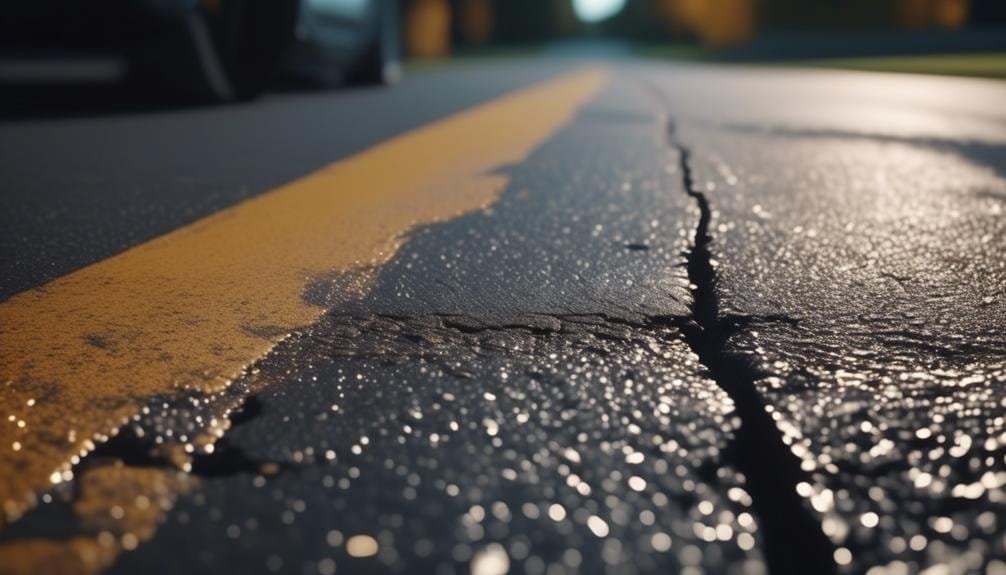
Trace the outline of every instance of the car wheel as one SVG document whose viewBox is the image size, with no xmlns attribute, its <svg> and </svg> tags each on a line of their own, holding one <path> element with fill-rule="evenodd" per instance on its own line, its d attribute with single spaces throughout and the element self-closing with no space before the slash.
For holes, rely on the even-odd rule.
<svg viewBox="0 0 1006 575">
<path fill-rule="evenodd" d="M 190 38 L 201 58 L 200 66 L 205 81 L 219 100 L 252 98 L 262 92 L 273 78 L 284 54 L 293 38 L 299 7 L 298 0 L 218 0 L 214 2 L 203 2 L 203 7 L 191 20 Z"/>
<path fill-rule="evenodd" d="M 197 9 L 151 17 L 143 28 L 144 33 L 135 39 L 132 52 L 131 73 L 136 84 L 148 90 L 153 89 L 176 100 L 219 102 L 253 98 L 262 92 L 272 79 L 292 39 L 299 8 L 299 0 L 203 0 Z"/>
<path fill-rule="evenodd" d="M 396 83 L 401 75 L 401 67 L 399 41 L 399 26 L 397 6 L 395 0 L 380 0 L 377 4 L 376 33 L 361 57 L 353 67 L 349 75 L 350 83 L 370 85 L 383 85 Z"/>
</svg>

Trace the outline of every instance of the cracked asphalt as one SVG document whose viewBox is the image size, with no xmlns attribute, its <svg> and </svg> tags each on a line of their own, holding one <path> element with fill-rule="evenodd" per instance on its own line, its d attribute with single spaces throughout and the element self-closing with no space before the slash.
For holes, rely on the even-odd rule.
<svg viewBox="0 0 1006 575">
<path fill-rule="evenodd" d="M 292 331 L 224 388 L 145 397 L 143 410 L 73 465 L 71 474 L 22 516 L 0 528 L 0 573 L 81 571 L 84 538 L 124 551 L 105 561 L 108 573 L 550 573 L 867 573 L 871 575 L 1006 573 L 1006 109 L 1006 83 L 829 71 L 678 65 L 626 60 L 607 63 L 612 75 L 575 115 L 519 162 L 499 167 L 506 189 L 484 208 L 412 228 L 388 260 L 313 278 L 302 297 L 324 312 L 316 322 Z M 0 251 L 5 255 L 0 298 L 31 289 L 418 126 L 581 65 L 567 60 L 500 62 L 416 72 L 391 91 L 284 94 L 230 109 L 154 111 L 83 118 L 41 117 L 0 123 Z"/>
</svg>

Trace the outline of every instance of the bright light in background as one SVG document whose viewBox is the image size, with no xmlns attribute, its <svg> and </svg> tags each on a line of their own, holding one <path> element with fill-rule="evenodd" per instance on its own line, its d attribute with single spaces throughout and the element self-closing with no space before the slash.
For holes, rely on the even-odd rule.
<svg viewBox="0 0 1006 575">
<path fill-rule="evenodd" d="M 598 22 L 614 15 L 620 11 L 625 5 L 625 0 L 573 0 L 573 8 L 578 18 L 587 23 Z"/>
</svg>

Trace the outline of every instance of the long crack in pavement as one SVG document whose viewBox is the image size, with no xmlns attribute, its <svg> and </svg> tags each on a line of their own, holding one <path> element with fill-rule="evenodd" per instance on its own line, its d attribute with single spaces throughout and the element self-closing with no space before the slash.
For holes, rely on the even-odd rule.
<svg viewBox="0 0 1006 575">
<path fill-rule="evenodd" d="M 345 301 L 312 328 L 291 336 L 223 392 L 154 401 L 121 433 L 77 466 L 75 480 L 46 495 L 48 501 L 5 532 L 0 552 L 50 540 L 74 542 L 70 550 L 46 548 L 32 567 L 96 572 L 116 560 L 117 549 L 135 552 L 119 556 L 112 571 L 130 572 L 151 566 L 185 572 L 241 567 L 276 570 L 295 565 L 325 573 L 338 562 L 360 570 L 409 569 L 448 572 L 513 562 L 514 572 L 575 571 L 582 565 L 609 565 L 613 569 L 757 572 L 763 567 L 762 536 L 743 477 L 729 462 L 730 442 L 738 423 L 730 396 L 709 379 L 683 336 L 679 271 L 668 263 L 688 241 L 672 227 L 658 236 L 660 222 L 685 220 L 684 203 L 665 186 L 664 160 L 676 159 L 646 132 L 648 116 L 620 112 L 617 97 L 610 105 L 582 113 L 582 124 L 563 137 L 569 142 L 550 148 L 516 175 L 508 201 L 474 220 L 467 248 L 486 254 L 507 242 L 546 251 L 559 269 L 551 293 L 531 274 L 519 280 L 540 287 L 537 305 L 589 313 L 520 313 L 520 300 L 491 290 L 476 299 L 434 276 L 431 281 L 451 294 L 434 308 L 504 301 L 494 313 L 378 313 L 366 308 L 349 314 Z M 187 478 L 191 485 L 168 494 L 139 494 L 143 509 L 109 499 L 83 506 L 88 475 L 123 468 Z M 163 514 L 147 514 L 143 530 L 128 522 L 151 505 L 165 512 L 174 505 L 153 545 L 141 545 Z M 423 277 L 404 252 L 405 276 L 390 275 L 394 302 L 414 287 L 395 283 L 395 277 Z M 199 548 L 195 555 L 170 567 L 158 559 L 164 549 Z M 613 267 L 592 271 L 596 250 L 614 250 Z M 577 181 L 567 177 L 573 164 L 595 169 Z M 585 184 L 610 196 L 586 197 L 579 192 Z M 494 217 L 509 208 L 535 218 Z M 637 211 L 647 206 L 651 218 L 640 224 Z M 491 242 L 485 252 L 470 245 L 474 240 Z M 68 526 L 62 534 L 46 531 L 53 524 Z M 529 202 L 544 202 L 544 210 L 530 209 Z M 433 236 L 416 234 L 410 244 Z"/>
<path fill-rule="evenodd" d="M 899 572 L 908 557 L 922 565 L 952 555 L 949 572 L 963 572 L 1002 552 L 1002 539 L 984 543 L 973 535 L 994 532 L 1002 517 L 1002 418 L 994 419 L 1004 367 L 994 352 L 1002 338 L 991 332 L 934 342 L 918 324 L 891 330 L 889 318 L 863 314 L 844 324 L 796 313 L 764 314 L 763 292 L 737 289 L 736 223 L 719 221 L 711 203 L 710 148 L 732 150 L 718 135 L 685 144 L 680 124 L 659 119 L 662 152 L 652 151 L 638 127 L 646 117 L 615 108 L 588 110 L 567 137 L 608 162 L 598 174 L 630 173 L 642 181 L 569 180 L 570 163 L 545 153 L 528 161 L 535 178 L 515 174 L 513 187 L 492 211 L 417 232 L 369 301 L 339 302 L 317 325 L 292 335 L 227 389 L 216 394 L 154 401 L 125 431 L 83 460 L 74 482 L 0 535 L 0 556 L 14 544 L 68 541 L 94 571 L 116 560 L 107 548 L 135 549 L 163 521 L 155 542 L 120 557 L 111 571 L 125 573 L 150 568 L 186 574 L 227 569 L 377 572 L 573 572 L 601 565 L 618 572 L 829 573 L 839 560 L 845 571 Z M 130 502 L 87 490 L 91 474 L 156 474 L 159 493 L 130 493 Z M 632 256 L 602 270 L 591 269 L 588 254 L 612 248 L 601 228 L 613 221 L 617 247 Z M 444 272 L 422 260 L 464 248 L 478 255 Z M 536 272 L 501 281 L 523 256 L 549 255 Z M 657 224 L 672 217 L 688 222 L 690 238 L 685 244 Z M 641 230 L 626 206 L 664 210 Z M 680 187 L 690 200 L 695 222 L 672 209 Z M 165 548 L 199 550 L 171 566 L 161 562 Z M 657 86 L 642 86 L 664 115 L 671 107 Z M 580 185 L 609 190 L 604 202 L 577 194 Z M 908 279 L 885 270 L 885 285 L 913 289 Z M 676 291 L 682 267 L 687 273 L 689 302 Z M 564 227 L 563 202 L 575 203 L 572 225 Z M 575 147 L 574 161 L 589 166 L 592 157 Z M 526 301 L 561 314 L 521 310 Z M 47 566 L 74 559 L 49 553 Z M 497 246 L 513 267 L 500 270 Z M 679 268 L 670 250 L 685 249 Z M 839 289 L 826 296 L 848 305 Z M 329 278 L 337 288 L 350 276 Z M 645 175 L 656 164 L 665 173 Z"/>
<path fill-rule="evenodd" d="M 753 318 L 746 316 L 721 317 L 716 286 L 716 272 L 710 252 L 712 237 L 709 229 L 712 213 L 708 198 L 696 188 L 690 162 L 691 150 L 679 139 L 674 121 L 670 119 L 667 131 L 670 145 L 678 152 L 684 188 L 699 207 L 700 215 L 688 261 L 688 271 L 693 293 L 691 321 L 682 327 L 686 340 L 718 385 L 730 395 L 741 421 L 733 446 L 734 462 L 745 475 L 757 515 L 765 532 L 767 561 L 773 573 L 829 573 L 834 571 L 834 547 L 821 531 L 819 522 L 809 513 L 806 503 L 797 492 L 797 485 L 806 479 L 798 460 L 788 449 L 778 428 L 767 411 L 754 383 L 763 376 L 749 358 L 726 350 L 726 342 L 741 325 L 748 326 Z M 773 317 L 766 320 L 787 323 L 785 317 Z"/>
<path fill-rule="evenodd" d="M 835 548 L 834 557 L 843 572 L 879 574 L 928 573 L 998 573 L 1004 567 L 1004 452 L 1003 383 L 1006 379 L 1003 284 L 1006 231 L 1003 171 L 1006 152 L 1000 123 L 971 117 L 968 105 L 1001 100 L 1001 86 L 954 83 L 931 78 L 877 78 L 870 90 L 852 89 L 849 76 L 816 73 L 812 79 L 774 71 L 755 74 L 713 74 L 695 67 L 657 80 L 668 93 L 684 83 L 708 83 L 702 94 L 678 89 L 672 110 L 693 152 L 694 183 L 715 205 L 709 228 L 716 230 L 717 292 L 722 315 L 784 314 L 792 320 L 742 326 L 726 341 L 727 352 L 750 359 L 760 374 L 755 387 L 807 478 L 796 485 Z M 910 123 L 899 122 L 892 101 L 913 118 Z M 816 105 L 792 106 L 793 96 Z"/>
</svg>

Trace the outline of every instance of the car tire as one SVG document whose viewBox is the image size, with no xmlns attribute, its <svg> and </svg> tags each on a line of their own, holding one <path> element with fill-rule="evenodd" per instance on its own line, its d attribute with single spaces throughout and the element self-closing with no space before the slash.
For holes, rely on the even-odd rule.
<svg viewBox="0 0 1006 575">
<path fill-rule="evenodd" d="M 373 39 L 351 70 L 348 76 L 350 83 L 361 85 L 388 85 L 396 83 L 401 75 L 401 68 L 399 30 L 399 22 L 397 4 L 394 0 L 382 0 L 377 3 L 376 32 Z"/>
<path fill-rule="evenodd" d="M 204 82 L 216 84 L 211 87 L 221 100 L 251 98 L 260 94 L 271 82 L 293 37 L 299 9 L 299 0 L 220 0 L 218 12 L 198 14 L 206 24 L 208 38 L 194 29 L 191 39 L 205 54 L 203 68 Z"/>
</svg>

